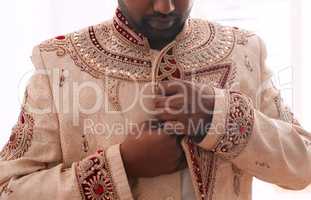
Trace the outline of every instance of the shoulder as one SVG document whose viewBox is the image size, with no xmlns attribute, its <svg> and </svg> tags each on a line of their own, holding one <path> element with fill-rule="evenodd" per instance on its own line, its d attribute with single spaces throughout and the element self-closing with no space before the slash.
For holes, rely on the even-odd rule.
<svg viewBox="0 0 311 200">
<path fill-rule="evenodd" d="M 92 43 L 96 46 L 95 41 L 97 41 L 94 33 L 99 31 L 102 33 L 96 33 L 101 35 L 102 39 L 106 37 L 108 38 L 112 33 L 112 19 L 98 24 L 82 28 L 80 30 L 53 37 L 42 42 L 34 46 L 32 54 L 32 60 L 34 63 L 43 62 L 48 59 L 49 60 L 56 60 L 63 59 L 67 57 L 74 57 L 78 50 L 83 51 L 83 49 L 77 49 L 87 43 Z"/>
</svg>

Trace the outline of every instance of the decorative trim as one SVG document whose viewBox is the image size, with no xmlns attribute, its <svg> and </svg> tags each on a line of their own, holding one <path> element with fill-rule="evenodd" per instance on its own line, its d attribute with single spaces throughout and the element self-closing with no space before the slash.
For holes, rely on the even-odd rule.
<svg viewBox="0 0 311 200">
<path fill-rule="evenodd" d="M 207 151 L 199 147 L 192 142 L 191 139 L 186 139 L 182 142 L 188 163 L 192 163 L 189 166 L 196 195 L 197 199 L 206 200 L 212 200 L 213 198 L 216 179 L 217 163 L 217 158 L 213 152 Z"/>
<path fill-rule="evenodd" d="M 147 38 L 144 38 L 143 34 L 135 32 L 129 25 L 129 23 L 124 16 L 119 8 L 117 8 L 116 11 L 115 15 L 113 19 L 113 24 L 115 29 L 123 39 L 130 43 L 143 47 L 148 48 L 149 45 L 147 43 Z"/>
<path fill-rule="evenodd" d="M 244 149 L 247 145 L 253 131 L 254 119 L 254 111 L 252 105 L 251 100 L 241 93 L 237 92 L 230 91 L 230 95 L 229 96 L 230 100 L 229 107 L 229 112 L 227 115 L 226 123 L 225 127 L 226 133 L 222 136 L 220 138 L 213 149 L 214 152 L 219 155 L 226 159 L 232 159 L 238 156 Z"/>
<path fill-rule="evenodd" d="M 149 50 L 138 49 L 135 45 L 127 43 L 120 39 L 120 33 L 114 30 L 114 24 L 110 22 L 106 22 L 95 26 L 92 26 L 87 29 L 64 36 L 59 36 L 40 45 L 40 51 L 56 51 L 57 56 L 62 57 L 68 53 L 76 65 L 80 67 L 82 71 L 84 71 L 96 78 L 102 78 L 106 76 L 128 81 L 132 81 L 147 82 L 152 80 L 152 59 Z M 161 56 L 165 56 L 158 59 L 160 63 L 164 61 L 166 65 L 171 64 L 178 66 L 179 73 L 189 73 L 195 70 L 200 70 L 211 66 L 220 64 L 229 58 L 235 46 L 236 40 L 235 32 L 232 28 L 222 26 L 202 20 L 190 19 L 186 23 L 184 29 L 178 36 L 172 48 Z M 127 26 L 125 22 L 121 20 L 119 23 L 124 23 L 117 26 Z M 165 58 L 170 50 L 169 58 L 169 60 Z"/>
<path fill-rule="evenodd" d="M 243 174 L 242 170 L 241 170 L 236 166 L 233 164 L 232 165 L 232 170 L 234 175 L 233 178 L 233 184 L 234 194 L 235 192 L 236 196 L 239 196 L 240 195 L 241 187 L 241 177 Z"/>
<path fill-rule="evenodd" d="M 186 72 L 185 75 L 186 79 L 187 79 L 201 83 L 210 85 L 214 87 L 221 88 L 230 88 L 236 76 L 236 68 L 233 62 L 233 61 L 229 63 L 225 63 L 211 66 L 198 70 L 190 72 Z"/>
<path fill-rule="evenodd" d="M 100 150 L 96 154 L 89 157 L 80 162 L 75 165 L 76 175 L 79 186 L 80 192 L 83 200 L 116 200 L 120 199 L 117 194 L 110 172 L 110 168 L 106 159 L 104 151 Z"/>
<path fill-rule="evenodd" d="M 275 99 L 273 99 L 276 106 L 277 110 L 279 114 L 279 119 L 288 123 L 292 123 L 293 124 L 298 125 L 300 126 L 299 122 L 295 119 L 293 112 L 292 113 L 288 106 L 285 106 L 282 98 L 280 94 L 277 96 L 273 98 Z"/>
<path fill-rule="evenodd" d="M 21 158 L 29 149 L 31 145 L 33 136 L 34 124 L 34 119 L 32 115 L 28 113 L 23 109 L 22 108 L 17 124 L 13 127 L 12 132 L 10 138 L 8 142 L 0 153 L 0 157 L 5 160 L 15 160 Z"/>
</svg>

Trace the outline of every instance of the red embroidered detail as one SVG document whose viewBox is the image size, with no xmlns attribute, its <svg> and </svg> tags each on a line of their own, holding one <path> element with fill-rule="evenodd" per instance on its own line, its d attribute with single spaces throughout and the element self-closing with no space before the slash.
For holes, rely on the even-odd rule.
<svg viewBox="0 0 311 200">
<path fill-rule="evenodd" d="M 229 97 L 229 112 L 227 116 L 225 128 L 226 132 L 219 140 L 215 146 L 214 151 L 218 154 L 227 159 L 232 159 L 239 155 L 243 150 L 246 146 L 250 138 L 253 131 L 254 119 L 254 112 L 252 104 L 250 99 L 244 95 L 240 93 L 231 91 Z"/>
<path fill-rule="evenodd" d="M 8 142 L 0 153 L 0 157 L 4 159 L 5 160 L 14 160 L 19 158 L 23 156 L 28 150 L 31 145 L 33 134 L 34 121 L 33 117 L 29 114 L 22 110 L 19 117 L 17 125 L 12 129 L 12 132 L 10 138 Z"/>
<path fill-rule="evenodd" d="M 97 38 L 95 33 L 94 28 L 92 25 L 90 28 L 89 26 L 89 34 L 92 42 L 96 47 L 99 50 L 106 55 L 114 59 L 116 59 L 123 62 L 128 62 L 142 65 L 146 65 L 146 64 L 151 67 L 151 62 L 149 61 L 138 59 L 133 58 L 122 55 L 121 54 L 111 53 L 103 48 L 99 42 Z"/>
<path fill-rule="evenodd" d="M 159 81 L 166 81 L 176 79 L 183 79 L 184 77 L 184 70 L 183 70 L 179 67 L 177 62 L 172 53 L 173 53 L 172 47 L 171 47 L 167 49 L 167 51 L 162 54 L 161 62 L 158 62 L 158 64 L 155 69 L 155 73 L 153 73 L 153 80 Z"/>
<path fill-rule="evenodd" d="M 240 133 L 243 134 L 245 133 L 246 129 L 245 127 L 240 127 Z"/>
<path fill-rule="evenodd" d="M 97 185 L 94 189 L 95 193 L 98 195 L 100 195 L 104 193 L 105 191 L 103 186 L 99 184 L 100 185 Z"/>
<path fill-rule="evenodd" d="M 83 200 L 115 200 L 119 199 L 119 198 L 115 189 L 110 172 L 110 168 L 109 167 L 103 151 L 99 150 L 96 154 L 89 157 L 80 162 L 75 165 L 76 173 L 81 195 Z"/>
<path fill-rule="evenodd" d="M 56 37 L 55 38 L 55 39 L 60 40 L 65 40 L 67 38 L 63 35 L 61 35 Z"/>
<path fill-rule="evenodd" d="M 113 23 L 114 27 L 121 36 L 122 37 L 126 40 L 136 45 L 142 46 L 143 47 L 145 46 L 144 42 L 144 38 L 142 34 L 140 33 L 135 32 L 132 28 L 129 27 L 129 24 L 125 17 L 122 13 L 120 9 L 116 9 L 115 17 L 114 18 Z"/>
<path fill-rule="evenodd" d="M 194 178 L 196 179 L 193 179 L 198 198 L 204 200 L 209 200 L 213 199 L 213 195 L 217 166 L 217 159 L 214 153 L 207 151 L 192 143 L 191 139 L 187 139 L 186 142 L 186 148 L 185 148 L 187 159 L 190 159 L 191 164 L 190 166 L 191 172 Z"/>
</svg>

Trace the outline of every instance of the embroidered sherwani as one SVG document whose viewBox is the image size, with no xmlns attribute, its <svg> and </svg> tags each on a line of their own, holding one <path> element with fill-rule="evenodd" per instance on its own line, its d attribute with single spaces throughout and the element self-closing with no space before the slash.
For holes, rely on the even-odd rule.
<svg viewBox="0 0 311 200">
<path fill-rule="evenodd" d="M 245 200 L 251 199 L 251 190 L 253 177 L 290 189 L 303 189 L 311 183 L 311 135 L 301 127 L 287 107 L 283 103 L 278 90 L 274 87 L 271 81 L 272 74 L 265 64 L 266 52 L 263 42 L 254 34 L 235 28 L 197 19 L 189 19 L 181 32 L 174 41 L 158 52 L 150 49 L 147 40 L 143 35 L 132 30 L 118 9 L 114 19 L 76 32 L 54 38 L 44 42 L 34 48 L 32 60 L 36 70 L 26 90 L 25 98 L 17 125 L 13 128 L 11 138 L 1 152 L 0 177 L 1 199 L 15 200 L 20 199 L 81 199 L 85 200 L 112 199 L 145 199 L 152 200 L 187 199 L 187 194 L 194 195 L 195 199 L 214 200 L 236 199 Z M 188 169 L 174 173 L 152 178 L 133 179 L 127 177 L 119 150 L 119 146 L 126 137 L 127 131 L 116 126 L 128 127 L 132 124 L 142 122 L 152 117 L 135 100 L 147 84 L 172 79 L 181 79 L 191 81 L 196 84 L 207 84 L 215 90 L 215 108 L 211 125 L 206 136 L 199 144 L 187 137 L 181 143 L 187 159 Z"/>
</svg>

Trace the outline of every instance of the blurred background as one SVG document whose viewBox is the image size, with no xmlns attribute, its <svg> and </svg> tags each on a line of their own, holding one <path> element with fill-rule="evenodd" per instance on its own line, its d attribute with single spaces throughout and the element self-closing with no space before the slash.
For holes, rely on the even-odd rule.
<svg viewBox="0 0 311 200">
<path fill-rule="evenodd" d="M 281 91 L 285 101 L 293 110 L 297 118 L 307 130 L 311 131 L 311 110 L 311 93 L 308 88 L 311 84 L 311 55 L 310 51 L 311 43 L 311 0 L 195 0 L 195 5 L 192 13 L 192 17 L 204 18 L 224 24 L 235 26 L 254 31 L 264 39 L 267 45 L 269 55 L 268 63 L 275 73 L 274 82 Z M 0 139 L 0 148 L 5 144 L 9 137 L 11 129 L 17 120 L 25 86 L 32 72 L 32 65 L 29 57 L 32 51 L 32 47 L 42 41 L 52 37 L 79 29 L 90 25 L 99 23 L 112 17 L 116 4 L 116 0 L 93 0 L 89 1 L 77 0 L 8 0 L 2 2 L 0 9 L 0 21 L 1 25 L 0 38 L 1 42 L 0 55 L 2 71 L 0 75 L 0 89 L 1 93 L 0 104 L 0 128 L 1 132 Z M 311 188 L 297 192 L 283 190 L 275 186 L 255 180 L 253 194 L 253 200 L 273 200 L 277 199 L 288 200 L 311 200 Z"/>
</svg>

